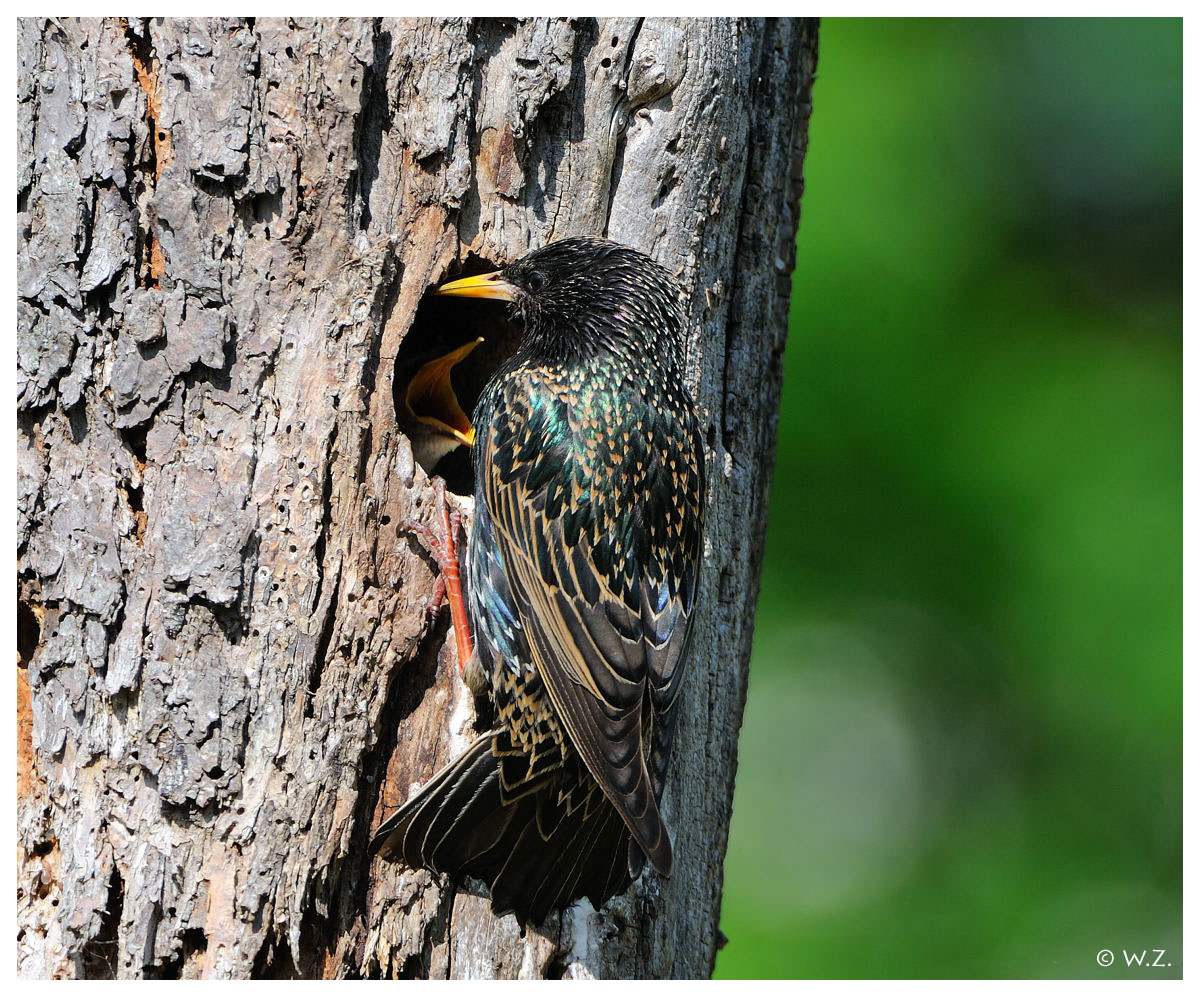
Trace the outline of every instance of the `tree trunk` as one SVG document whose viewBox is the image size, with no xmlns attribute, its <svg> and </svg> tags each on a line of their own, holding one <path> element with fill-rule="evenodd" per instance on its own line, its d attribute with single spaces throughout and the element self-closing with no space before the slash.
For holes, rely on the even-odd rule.
<svg viewBox="0 0 1200 997">
<path fill-rule="evenodd" d="M 18 26 L 19 398 L 18 464 L 19 972 L 26 977 L 497 976 L 695 977 L 711 973 L 771 468 L 816 27 L 802 21 L 536 20 L 23 20 Z M 664 809 L 676 840 L 676 873 L 664 882 L 648 876 L 597 914 L 586 901 L 523 935 L 512 917 L 495 918 L 484 896 L 366 856 L 371 829 L 464 744 L 473 706 L 457 674 L 445 614 L 427 621 L 434 566 L 403 520 L 429 514 L 431 489 L 396 418 L 407 356 L 474 335 L 470 313 L 417 311 L 430 287 L 467 265 L 501 264 L 555 238 L 599 233 L 642 249 L 679 274 L 691 298 L 687 372 L 707 428 L 711 481 L 700 613 Z"/>
</svg>

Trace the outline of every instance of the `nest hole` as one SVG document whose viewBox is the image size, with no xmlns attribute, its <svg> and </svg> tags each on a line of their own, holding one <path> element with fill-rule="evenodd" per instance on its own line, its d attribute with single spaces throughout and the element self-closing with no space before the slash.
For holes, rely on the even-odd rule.
<svg viewBox="0 0 1200 997">
<path fill-rule="evenodd" d="M 500 301 L 437 296 L 436 287 L 450 280 L 492 272 L 501 265 L 470 253 L 461 267 L 451 267 L 422 297 L 411 325 L 397 352 L 393 381 L 393 399 L 398 426 L 413 440 L 414 457 L 428 474 L 441 476 L 451 492 L 460 495 L 474 494 L 474 475 L 470 451 L 466 445 L 456 446 L 447 453 L 433 441 L 426 426 L 415 425 L 406 400 L 410 382 L 425 365 L 481 337 L 483 341 L 451 369 L 450 382 L 462 411 L 471 421 L 479 398 L 492 375 L 518 350 L 521 332 L 520 323 L 510 319 L 508 307 Z M 425 437 L 425 444 L 420 444 L 417 437 Z M 435 414 L 418 410 L 417 415 Z"/>
</svg>

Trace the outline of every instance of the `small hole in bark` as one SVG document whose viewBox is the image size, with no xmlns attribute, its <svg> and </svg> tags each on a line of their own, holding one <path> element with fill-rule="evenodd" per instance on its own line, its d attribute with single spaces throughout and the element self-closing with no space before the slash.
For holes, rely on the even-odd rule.
<svg viewBox="0 0 1200 997">
<path fill-rule="evenodd" d="M 611 65 L 611 59 L 607 58 L 601 59 L 601 66 L 604 68 L 609 68 Z"/>
<path fill-rule="evenodd" d="M 613 36 L 611 40 L 611 45 L 614 49 L 619 46 L 619 36 Z"/>
<path fill-rule="evenodd" d="M 148 522 L 148 518 L 143 506 L 143 490 L 140 484 L 136 486 L 127 481 L 121 486 L 125 496 L 127 505 L 134 521 L 133 539 L 139 546 L 143 546 Z"/>
<path fill-rule="evenodd" d="M 452 367 L 449 381 L 463 414 L 470 420 L 479 397 L 491 376 L 516 351 L 520 337 L 520 324 L 511 320 L 505 303 L 492 300 L 436 296 L 436 287 L 449 280 L 497 271 L 502 264 L 470 254 L 462 267 L 449 270 L 427 289 L 395 359 L 393 398 L 398 425 L 411 441 L 415 460 L 429 473 L 443 476 L 451 493 L 467 496 L 474 491 L 473 470 L 469 448 L 456 444 L 453 436 L 415 418 L 405 398 L 414 376 L 427 364 L 481 337 L 483 341 Z M 417 401 L 416 415 L 439 418 L 451 415 L 440 410 L 435 398 Z"/>
<path fill-rule="evenodd" d="M 207 948 L 207 937 L 202 929 L 188 928 L 181 933 L 179 952 L 174 956 L 167 959 L 157 966 L 145 966 L 146 978 L 157 979 L 176 980 L 182 977 L 186 968 L 194 973 L 200 962 L 199 957 L 204 954 Z M 169 916 L 174 917 L 177 910 L 173 907 L 168 909 Z"/>
<path fill-rule="evenodd" d="M 384 514 L 381 518 L 380 523 L 384 526 L 388 525 L 391 521 L 390 515 Z"/>
<path fill-rule="evenodd" d="M 283 196 L 282 192 L 257 194 L 250 199 L 249 208 L 254 221 L 269 227 L 270 223 L 276 219 L 282 213 Z M 268 280 L 273 280 L 273 275 L 268 275 Z"/>
<path fill-rule="evenodd" d="M 147 439 L 148 426 L 131 427 L 120 431 L 121 437 L 138 465 L 139 470 L 144 468 L 146 461 Z"/>
<path fill-rule="evenodd" d="M 17 639 L 19 664 L 23 666 L 27 665 L 40 644 L 41 636 L 41 628 L 36 615 L 30 605 L 18 599 L 17 610 Z"/>
<path fill-rule="evenodd" d="M 428 970 L 423 961 L 421 956 L 416 954 L 410 954 L 406 958 L 398 974 L 398 979 L 425 979 L 428 975 Z"/>
</svg>

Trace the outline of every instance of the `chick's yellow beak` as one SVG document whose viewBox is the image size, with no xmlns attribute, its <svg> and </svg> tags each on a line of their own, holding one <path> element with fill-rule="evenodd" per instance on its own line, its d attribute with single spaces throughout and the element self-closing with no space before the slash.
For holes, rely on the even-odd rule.
<svg viewBox="0 0 1200 997">
<path fill-rule="evenodd" d="M 451 352 L 427 363 L 416 373 L 405 390 L 404 403 L 410 416 L 444 434 L 452 437 L 469 447 L 474 443 L 475 431 L 467 415 L 463 412 L 450 380 L 452 368 L 468 355 L 484 339 L 480 337 Z"/>
<path fill-rule="evenodd" d="M 501 277 L 502 270 L 491 273 L 459 279 L 443 285 L 435 291 L 439 295 L 494 299 L 515 302 L 518 288 Z"/>
</svg>

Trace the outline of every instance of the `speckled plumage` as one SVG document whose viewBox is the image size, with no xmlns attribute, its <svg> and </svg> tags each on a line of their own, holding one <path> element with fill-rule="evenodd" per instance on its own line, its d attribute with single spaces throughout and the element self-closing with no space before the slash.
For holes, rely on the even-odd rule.
<svg viewBox="0 0 1200 997">
<path fill-rule="evenodd" d="M 585 895 L 598 905 L 625 888 L 647 860 L 661 874 L 670 874 L 673 858 L 669 833 L 659 813 L 700 563 L 704 491 L 703 448 L 694 407 L 681 379 L 682 315 L 677 284 L 665 270 L 638 252 L 603 240 L 575 238 L 547 246 L 499 273 L 525 326 L 521 349 L 490 381 L 475 410 L 476 515 L 467 548 L 467 590 L 479 661 L 498 715 L 496 725 L 379 830 L 384 849 L 408 863 L 487 881 L 497 911 L 514 910 L 523 921 L 541 922 L 549 912 Z"/>
</svg>

